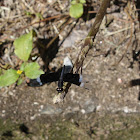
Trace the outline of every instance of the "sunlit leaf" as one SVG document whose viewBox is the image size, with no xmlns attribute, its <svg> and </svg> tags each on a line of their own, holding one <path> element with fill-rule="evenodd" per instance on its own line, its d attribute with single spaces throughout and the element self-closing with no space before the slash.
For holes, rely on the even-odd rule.
<svg viewBox="0 0 140 140">
<path fill-rule="evenodd" d="M 76 4 L 77 3 L 76 0 L 74 0 L 70 2 L 72 3 L 70 4 Z"/>
<path fill-rule="evenodd" d="M 29 57 L 32 50 L 33 40 L 33 31 L 30 31 L 30 33 L 23 35 L 14 41 L 15 51 L 15 53 L 21 60 L 26 61 L 27 61 Z"/>
<path fill-rule="evenodd" d="M 70 16 L 76 18 L 78 18 L 82 16 L 83 12 L 83 4 L 79 3 L 75 4 L 72 4 L 70 8 Z"/>
<path fill-rule="evenodd" d="M 38 77 L 42 74 L 45 73 L 41 70 L 38 69 L 40 68 L 38 64 L 39 63 L 34 62 L 26 64 L 25 68 L 24 69 L 25 74 L 28 78 L 33 79 L 37 78 Z"/>
<path fill-rule="evenodd" d="M 6 71 L 5 72 L 4 74 L 0 76 L 0 87 L 8 86 L 16 82 L 19 76 L 19 74 L 17 74 L 17 71 L 13 69 L 10 69 Z"/>
<path fill-rule="evenodd" d="M 83 4 L 87 2 L 84 0 L 80 0 L 80 4 L 81 3 Z"/>
</svg>

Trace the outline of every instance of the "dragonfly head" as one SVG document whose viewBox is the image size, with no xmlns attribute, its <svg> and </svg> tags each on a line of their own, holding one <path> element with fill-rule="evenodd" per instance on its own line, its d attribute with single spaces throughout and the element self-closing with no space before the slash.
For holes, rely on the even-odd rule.
<svg viewBox="0 0 140 140">
<path fill-rule="evenodd" d="M 56 91 L 57 89 L 58 93 L 61 93 L 63 90 L 63 88 L 57 88 Z"/>
</svg>

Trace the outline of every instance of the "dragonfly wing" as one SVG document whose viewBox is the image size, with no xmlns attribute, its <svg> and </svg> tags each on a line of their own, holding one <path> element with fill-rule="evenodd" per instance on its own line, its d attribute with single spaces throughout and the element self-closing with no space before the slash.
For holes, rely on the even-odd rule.
<svg viewBox="0 0 140 140">
<path fill-rule="evenodd" d="M 70 59 L 68 58 L 70 57 L 66 57 L 65 56 L 63 65 L 65 66 L 65 70 L 64 73 L 67 74 L 65 73 L 70 73 L 73 67 L 73 65 Z"/>
<path fill-rule="evenodd" d="M 60 76 L 60 73 L 56 72 L 54 73 L 46 73 L 41 75 L 40 77 L 41 81 L 43 84 L 53 82 L 58 81 Z"/>
<path fill-rule="evenodd" d="M 64 74 L 64 82 L 69 82 L 76 85 L 80 86 L 81 82 L 80 75 L 79 74 L 67 73 L 68 74 Z"/>
<path fill-rule="evenodd" d="M 34 87 L 38 87 L 43 85 L 47 83 L 54 82 L 59 80 L 59 75 L 61 74 L 57 73 L 47 73 L 49 74 L 46 73 L 41 75 L 39 75 L 41 76 L 36 79 L 30 79 L 30 82 L 26 84 L 28 84 L 28 86 Z"/>
<path fill-rule="evenodd" d="M 85 76 L 78 74 L 68 73 L 64 75 L 64 82 L 69 82 L 76 85 L 89 90 L 93 90 L 93 87 L 91 81 L 92 83 L 94 78 L 92 76 L 84 75 Z"/>
</svg>

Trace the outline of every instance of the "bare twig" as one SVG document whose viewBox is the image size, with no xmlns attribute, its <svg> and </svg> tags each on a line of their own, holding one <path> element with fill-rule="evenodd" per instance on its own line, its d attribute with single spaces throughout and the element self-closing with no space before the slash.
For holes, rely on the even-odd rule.
<svg viewBox="0 0 140 140">
<path fill-rule="evenodd" d="M 55 37 L 51 40 L 50 41 L 47 45 L 46 48 L 47 50 L 51 45 L 58 37 L 61 32 L 65 29 L 66 25 L 68 25 L 69 21 L 70 23 L 71 18 L 68 18 L 65 24 L 64 25 L 64 26 Z"/>
<path fill-rule="evenodd" d="M 133 23 L 135 23 L 132 16 L 131 16 L 127 7 L 126 7 L 124 11 L 125 11 L 128 16 L 129 20 L 130 18 L 131 23 L 131 27 L 128 27 L 128 30 L 130 28 L 131 29 L 129 42 L 127 44 L 126 49 L 125 49 L 123 54 L 119 60 L 119 61 L 112 65 L 116 67 L 117 65 L 118 67 L 118 65 L 126 55 L 127 53 L 127 51 L 131 44 L 134 30 L 135 29 L 134 26 L 135 24 Z M 130 6 L 130 0 L 128 3 L 128 6 Z"/>
<path fill-rule="evenodd" d="M 70 16 L 66 15 L 57 15 L 50 17 L 37 21 L 30 24 L 22 28 L 18 29 L 18 31 L 21 30 L 26 29 L 26 28 L 35 24 L 38 24 L 39 23 L 48 21 L 59 18 L 68 18 Z"/>
</svg>

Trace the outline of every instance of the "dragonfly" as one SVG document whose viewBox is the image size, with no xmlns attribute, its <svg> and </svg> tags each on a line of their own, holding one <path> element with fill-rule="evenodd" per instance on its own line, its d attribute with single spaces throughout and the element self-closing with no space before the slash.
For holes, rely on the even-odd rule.
<svg viewBox="0 0 140 140">
<path fill-rule="evenodd" d="M 65 57 L 64 60 L 63 66 L 60 74 L 59 72 L 49 73 L 42 74 L 36 79 L 30 79 L 30 82 L 26 84 L 28 84 L 28 86 L 35 87 L 43 86 L 45 84 L 58 81 L 58 85 L 57 89 L 56 89 L 58 93 L 61 93 L 63 90 L 63 86 L 64 82 L 68 82 L 76 85 L 79 86 L 83 85 L 82 80 L 82 75 L 81 75 L 77 73 L 71 73 L 72 68 L 73 70 L 73 65 L 70 59 L 68 58 L 70 57 Z"/>
</svg>

